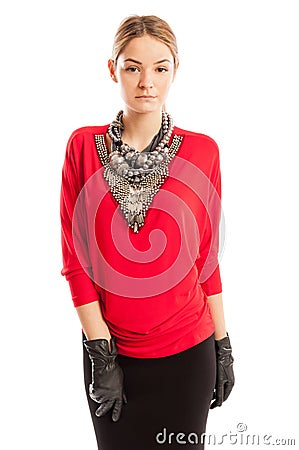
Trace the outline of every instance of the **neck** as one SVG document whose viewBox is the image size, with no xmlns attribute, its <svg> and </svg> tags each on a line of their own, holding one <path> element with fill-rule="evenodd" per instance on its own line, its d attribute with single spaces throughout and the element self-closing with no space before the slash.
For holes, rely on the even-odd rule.
<svg viewBox="0 0 299 450">
<path fill-rule="evenodd" d="M 154 136 L 158 133 L 161 126 L 162 114 L 160 110 L 149 113 L 137 113 L 131 110 L 124 110 L 123 119 L 124 128 L 122 136 L 124 142 L 131 146 L 140 151 L 148 145 L 151 141 Z"/>
</svg>

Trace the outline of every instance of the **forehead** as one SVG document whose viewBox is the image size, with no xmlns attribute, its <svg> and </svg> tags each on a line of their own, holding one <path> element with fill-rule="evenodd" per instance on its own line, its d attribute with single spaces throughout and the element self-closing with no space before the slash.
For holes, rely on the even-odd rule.
<svg viewBox="0 0 299 450">
<path fill-rule="evenodd" d="M 118 59 L 132 58 L 144 63 L 148 62 L 153 62 L 158 61 L 164 59 L 168 59 L 173 62 L 173 56 L 168 46 L 154 37 L 147 35 L 135 38 L 134 38 L 128 43 L 120 54 Z"/>
</svg>

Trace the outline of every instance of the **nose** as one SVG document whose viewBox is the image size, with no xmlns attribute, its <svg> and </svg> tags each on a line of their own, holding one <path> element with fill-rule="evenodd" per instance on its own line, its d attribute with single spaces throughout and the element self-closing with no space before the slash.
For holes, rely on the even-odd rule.
<svg viewBox="0 0 299 450">
<path fill-rule="evenodd" d="M 139 82 L 139 86 L 141 89 L 145 89 L 152 88 L 153 86 L 153 82 L 149 73 L 147 72 L 143 72 L 145 73 L 141 74 Z"/>
</svg>

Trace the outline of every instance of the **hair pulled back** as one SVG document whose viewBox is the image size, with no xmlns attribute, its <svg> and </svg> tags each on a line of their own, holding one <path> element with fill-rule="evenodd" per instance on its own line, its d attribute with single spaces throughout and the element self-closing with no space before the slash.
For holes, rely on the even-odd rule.
<svg viewBox="0 0 299 450">
<path fill-rule="evenodd" d="M 178 67 L 178 52 L 177 41 L 174 33 L 168 23 L 162 19 L 154 15 L 141 16 L 135 15 L 131 15 L 122 21 L 115 35 L 111 59 L 116 63 L 119 55 L 132 39 L 146 35 L 148 35 L 167 45 L 173 55 L 175 67 Z"/>
</svg>

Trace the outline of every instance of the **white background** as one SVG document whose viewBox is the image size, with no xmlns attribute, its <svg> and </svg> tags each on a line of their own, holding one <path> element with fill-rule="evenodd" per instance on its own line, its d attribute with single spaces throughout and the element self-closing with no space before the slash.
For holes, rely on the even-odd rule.
<svg viewBox="0 0 299 450">
<path fill-rule="evenodd" d="M 220 146 L 225 224 L 225 246 L 221 262 L 226 319 L 235 357 L 236 386 L 228 401 L 209 415 L 207 431 L 218 435 L 237 432 L 237 423 L 246 423 L 248 434 L 272 435 L 276 438 L 296 438 L 297 394 L 298 373 L 296 369 L 298 350 L 297 340 L 298 266 L 298 136 L 298 51 L 299 33 L 296 1 L 256 0 L 157 1 L 143 2 L 139 0 L 115 2 L 94 0 L 40 1 L 7 1 L 0 14 L 1 50 L 1 307 L 1 437 L 3 449 L 83 449 L 96 450 L 96 445 L 84 391 L 81 355 L 81 328 L 72 304 L 68 284 L 60 274 L 61 266 L 59 199 L 61 171 L 67 139 L 73 130 L 82 126 L 109 123 L 122 106 L 116 85 L 109 78 L 106 62 L 110 55 L 114 33 L 121 20 L 129 14 L 156 14 L 167 20 L 177 35 L 180 53 L 180 68 L 167 105 L 178 126 L 211 135 Z M 242 448 L 241 444 L 227 445 L 218 448 Z"/>
</svg>

